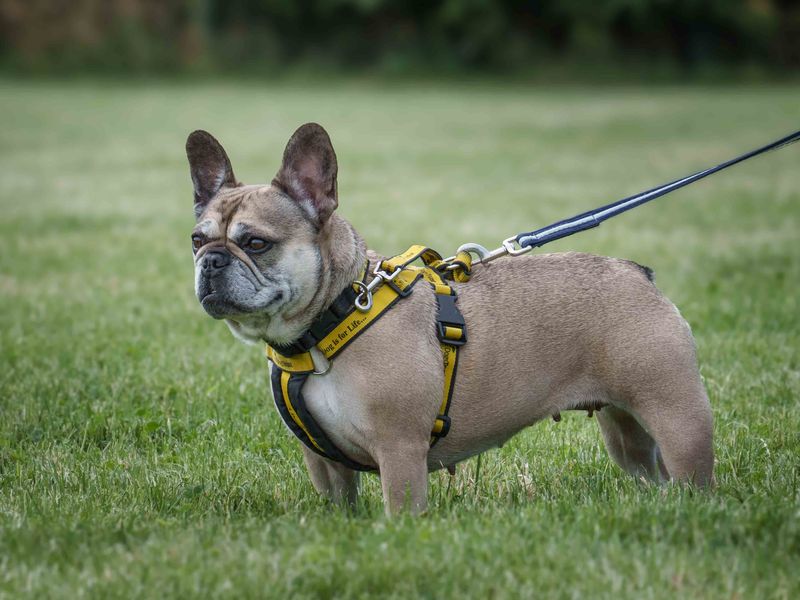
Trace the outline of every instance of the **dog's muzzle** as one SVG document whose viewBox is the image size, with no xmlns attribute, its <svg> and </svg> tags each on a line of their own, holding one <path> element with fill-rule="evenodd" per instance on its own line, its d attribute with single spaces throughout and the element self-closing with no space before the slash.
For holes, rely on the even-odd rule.
<svg viewBox="0 0 800 600">
<path fill-rule="evenodd" d="M 209 247 L 197 260 L 198 277 L 196 287 L 197 297 L 203 307 L 209 315 L 215 318 L 222 318 L 231 312 L 232 307 L 228 292 L 228 284 L 226 270 L 234 260 L 233 255 L 223 246 Z"/>
</svg>

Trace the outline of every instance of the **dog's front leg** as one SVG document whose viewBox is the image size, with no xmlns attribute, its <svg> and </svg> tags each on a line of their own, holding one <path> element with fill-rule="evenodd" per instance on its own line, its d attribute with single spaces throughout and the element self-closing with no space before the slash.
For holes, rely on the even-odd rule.
<svg viewBox="0 0 800 600">
<path fill-rule="evenodd" d="M 427 492 L 428 480 L 427 457 L 429 447 L 426 440 L 425 445 L 420 447 L 401 446 L 381 449 L 377 456 L 386 514 L 393 515 L 408 509 L 412 514 L 418 514 L 425 511 L 427 507 Z"/>
<path fill-rule="evenodd" d="M 345 505 L 354 506 L 357 500 L 358 494 L 359 473 L 340 464 L 326 459 L 320 456 L 301 444 L 305 463 L 309 472 L 312 483 L 317 492 L 339 505 Z"/>
</svg>

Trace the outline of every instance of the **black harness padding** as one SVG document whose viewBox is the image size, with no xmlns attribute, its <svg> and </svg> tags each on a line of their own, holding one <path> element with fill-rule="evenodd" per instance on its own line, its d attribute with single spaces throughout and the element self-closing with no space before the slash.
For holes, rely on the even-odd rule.
<svg viewBox="0 0 800 600">
<path fill-rule="evenodd" d="M 277 344 L 270 344 L 273 349 L 284 356 L 289 357 L 307 352 L 341 323 L 355 308 L 354 303 L 358 293 L 349 284 L 336 298 L 333 302 L 314 322 L 309 329 L 304 332 L 299 339 L 292 343 L 283 345 Z"/>
</svg>

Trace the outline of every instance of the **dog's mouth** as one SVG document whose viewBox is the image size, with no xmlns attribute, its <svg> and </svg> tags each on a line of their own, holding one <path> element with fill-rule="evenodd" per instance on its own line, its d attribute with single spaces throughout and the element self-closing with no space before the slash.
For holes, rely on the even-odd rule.
<svg viewBox="0 0 800 600">
<path fill-rule="evenodd" d="M 200 298 L 200 303 L 204 310 L 213 318 L 219 319 L 241 313 L 234 309 L 234 307 L 224 299 L 221 293 L 214 291 L 209 291 Z"/>
<path fill-rule="evenodd" d="M 210 289 L 200 299 L 200 304 L 208 315 L 216 319 L 231 318 L 249 315 L 255 313 L 271 313 L 270 309 L 277 307 L 281 303 L 284 298 L 284 293 L 280 290 L 265 304 L 257 306 L 244 306 L 226 297 L 226 295 L 216 290 Z"/>
</svg>

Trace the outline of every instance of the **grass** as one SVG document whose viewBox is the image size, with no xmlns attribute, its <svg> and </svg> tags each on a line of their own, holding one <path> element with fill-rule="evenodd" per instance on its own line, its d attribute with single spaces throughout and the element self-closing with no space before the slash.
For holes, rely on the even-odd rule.
<svg viewBox="0 0 800 600">
<path fill-rule="evenodd" d="M 678 304 L 697 336 L 700 364 L 715 412 L 718 488 L 710 493 L 643 485 L 623 475 L 605 454 L 596 424 L 580 412 L 531 428 L 481 459 L 461 464 L 454 480 L 442 472 L 431 475 L 430 510 L 423 518 L 384 518 L 377 478 L 365 478 L 361 505 L 351 514 L 318 499 L 302 466 L 297 442 L 286 433 L 271 403 L 262 353 L 236 343 L 223 325 L 206 317 L 193 297 L 189 234 L 192 224 L 190 184 L 182 146 L 190 129 L 208 128 L 226 145 L 240 180 L 268 181 L 276 170 L 283 145 L 295 126 L 311 119 L 327 125 L 339 154 L 341 210 L 378 250 L 395 252 L 416 241 L 448 252 L 467 240 L 494 246 L 499 240 L 728 158 L 798 127 L 798 87 L 559 89 L 448 84 L 379 88 L 366 83 L 271 87 L 266 84 L 79 84 L 0 81 L 0 208 L 0 356 L 0 597 L 480 597 L 791 598 L 800 595 L 800 409 L 800 345 L 798 297 L 800 274 L 800 178 L 798 146 L 750 162 L 576 237 L 553 243 L 552 250 L 580 250 L 629 258 L 655 268 L 658 285 Z"/>
</svg>

